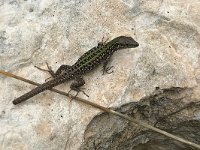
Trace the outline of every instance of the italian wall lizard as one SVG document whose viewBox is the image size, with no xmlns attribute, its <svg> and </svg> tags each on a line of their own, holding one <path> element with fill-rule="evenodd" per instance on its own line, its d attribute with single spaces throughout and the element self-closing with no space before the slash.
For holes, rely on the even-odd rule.
<svg viewBox="0 0 200 150">
<path fill-rule="evenodd" d="M 27 100 L 32 97 L 44 91 L 52 88 L 60 84 L 70 80 L 76 80 L 70 85 L 71 90 L 73 90 L 77 91 L 77 94 L 80 90 L 80 87 L 84 85 L 86 83 L 85 82 L 82 77 L 85 74 L 96 68 L 101 64 L 103 64 L 103 72 L 105 72 L 109 73 L 108 71 L 112 67 L 107 67 L 108 61 L 109 63 L 110 58 L 114 52 L 121 49 L 132 48 L 138 47 L 139 45 L 132 37 L 120 36 L 108 42 L 104 43 L 100 43 L 95 47 L 91 49 L 87 52 L 82 55 L 77 61 L 76 63 L 71 66 L 67 65 L 61 65 L 57 71 L 55 73 L 51 70 L 49 70 L 49 71 L 54 78 L 51 80 L 47 82 L 40 85 L 29 92 L 17 98 L 13 101 L 13 104 L 17 104 Z"/>
</svg>

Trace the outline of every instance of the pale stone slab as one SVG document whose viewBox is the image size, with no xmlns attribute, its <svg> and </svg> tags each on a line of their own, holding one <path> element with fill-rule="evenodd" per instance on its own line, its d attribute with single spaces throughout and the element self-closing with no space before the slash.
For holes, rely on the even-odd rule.
<svg viewBox="0 0 200 150">
<path fill-rule="evenodd" d="M 199 89 L 200 69 L 199 61 L 200 47 L 200 2 L 197 0 L 166 0 L 168 1 L 158 0 L 145 1 L 141 0 L 70 0 L 62 1 L 44 0 L 37 0 L 33 1 L 27 0 L 22 1 L 10 0 L 0 1 L 0 69 L 6 70 L 23 77 L 42 83 L 50 76 L 34 68 L 34 64 L 45 69 L 45 62 L 48 62 L 55 71 L 62 64 L 72 64 L 85 52 L 96 45 L 103 37 L 111 39 L 118 36 L 123 35 L 132 36 L 140 44 L 139 48 L 118 51 L 113 57 L 110 65 L 114 65 L 114 73 L 102 76 L 101 67 L 84 77 L 86 81 L 85 90 L 90 96 L 88 100 L 93 101 L 106 107 L 117 107 L 129 102 L 138 101 L 143 97 L 151 95 L 157 87 L 163 88 L 178 87 L 194 88 L 194 98 L 200 99 Z M 34 97 L 20 105 L 13 106 L 12 101 L 15 98 L 34 88 L 33 86 L 11 78 L 0 76 L 0 149 L 47 150 L 63 149 L 72 150 L 79 148 L 83 140 L 83 134 L 86 127 L 90 121 L 99 111 L 89 106 L 73 101 L 70 103 L 69 98 L 47 91 Z M 56 87 L 61 90 L 68 91 L 70 82 Z M 84 95 L 80 94 L 80 96 L 87 99 Z"/>
</svg>

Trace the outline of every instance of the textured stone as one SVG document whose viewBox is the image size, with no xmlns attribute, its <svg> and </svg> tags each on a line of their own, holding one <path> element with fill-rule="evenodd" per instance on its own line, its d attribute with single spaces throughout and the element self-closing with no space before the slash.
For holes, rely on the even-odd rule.
<svg viewBox="0 0 200 150">
<path fill-rule="evenodd" d="M 157 88 L 157 90 L 150 96 L 144 98 L 137 102 L 131 102 L 123 105 L 115 110 L 117 111 L 126 114 L 143 122 L 145 122 L 158 128 L 166 131 L 182 138 L 186 139 L 195 143 L 200 143 L 200 134 L 199 130 L 200 126 L 200 122 L 196 115 L 200 114 L 200 107 L 199 102 L 189 102 L 193 94 L 193 90 L 186 88 L 180 88 L 175 87 L 171 88 L 162 90 Z M 139 150 L 172 150 L 170 149 L 180 150 L 185 149 L 190 150 L 195 149 L 190 146 L 164 136 L 153 131 L 149 130 L 137 125 L 133 126 L 132 124 L 120 117 L 111 115 L 107 113 L 102 113 L 102 114 L 95 116 L 89 124 L 88 124 L 84 134 L 84 142 L 80 149 L 84 150 L 91 149 L 124 150 L 134 149 Z M 186 109 L 180 109 L 184 107 Z"/>
<path fill-rule="evenodd" d="M 198 0 L 173 0 L 169 1 L 155 0 L 148 1 L 138 0 L 65 0 L 58 1 L 48 0 L 37 0 L 33 1 L 27 0 L 22 1 L 12 0 L 0 1 L 0 69 L 6 70 L 23 77 L 42 83 L 50 76 L 34 68 L 34 64 L 45 69 L 45 62 L 48 62 L 55 71 L 62 64 L 72 64 L 85 52 L 96 45 L 103 37 L 111 39 L 117 36 L 124 35 L 131 36 L 141 44 L 137 49 L 122 50 L 115 53 L 110 64 L 115 66 L 113 74 L 103 76 L 100 68 L 84 77 L 86 81 L 85 90 L 90 96 L 88 100 L 98 103 L 106 107 L 117 107 L 130 102 L 138 101 L 143 98 L 151 95 L 158 86 L 161 89 L 175 87 L 188 88 L 194 90 L 193 99 L 199 100 L 200 96 L 199 92 L 200 72 L 199 58 L 200 50 L 200 15 L 200 4 Z M 20 105 L 13 106 L 12 100 L 17 97 L 34 88 L 33 86 L 11 78 L 0 76 L 0 137 L 1 144 L 0 149 L 27 149 L 32 150 L 39 149 L 43 150 L 48 149 L 64 149 L 71 150 L 78 149 L 83 141 L 83 135 L 86 127 L 92 119 L 99 111 L 89 106 L 73 101 L 69 103 L 69 98 L 47 91 L 34 97 Z M 70 82 L 56 87 L 61 90 L 68 91 Z M 87 98 L 81 93 L 80 97 Z"/>
</svg>

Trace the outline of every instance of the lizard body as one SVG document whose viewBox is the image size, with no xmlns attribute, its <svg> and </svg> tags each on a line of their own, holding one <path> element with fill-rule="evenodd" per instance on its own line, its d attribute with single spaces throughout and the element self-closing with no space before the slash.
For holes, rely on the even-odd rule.
<svg viewBox="0 0 200 150">
<path fill-rule="evenodd" d="M 61 65 L 58 70 L 54 73 L 53 74 L 51 69 L 50 73 L 54 78 L 48 82 L 44 83 L 25 94 L 15 99 L 13 102 L 15 105 L 24 101 L 44 91 L 52 88 L 60 84 L 70 80 L 75 80 L 75 82 L 71 84 L 70 88 L 78 92 L 80 91 L 80 87 L 84 85 L 86 83 L 85 82 L 82 77 L 85 74 L 96 68 L 101 64 L 103 64 L 103 72 L 107 72 L 107 74 L 111 67 L 107 67 L 107 64 L 110 59 L 110 58 L 114 52 L 121 49 L 130 48 L 134 48 L 140 45 L 131 37 L 121 36 L 120 36 L 106 43 L 100 43 L 95 47 L 91 49 L 85 53 L 78 59 L 76 63 L 71 66 L 67 65 Z"/>
</svg>

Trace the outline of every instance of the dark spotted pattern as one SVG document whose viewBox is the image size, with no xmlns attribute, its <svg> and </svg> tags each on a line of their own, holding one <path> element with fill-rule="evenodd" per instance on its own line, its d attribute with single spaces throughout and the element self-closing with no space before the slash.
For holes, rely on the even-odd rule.
<svg viewBox="0 0 200 150">
<path fill-rule="evenodd" d="M 90 71 L 96 68 L 99 64 L 103 63 L 107 63 L 107 62 L 114 52 L 121 49 L 129 48 L 133 48 L 139 46 L 139 45 L 134 39 L 130 37 L 120 36 L 107 43 L 99 43 L 98 46 L 93 48 L 81 56 L 74 65 L 70 66 L 66 65 L 59 66 L 61 67 L 56 71 L 54 79 L 47 82 L 39 86 L 27 93 L 18 98 L 13 101 L 13 104 L 17 104 L 30 98 L 36 95 L 41 92 L 51 88 L 71 79 L 79 79 L 79 81 L 83 80 L 81 76 Z M 80 85 L 81 86 L 86 82 L 76 82 L 78 83 L 73 83 L 71 88 L 75 88 L 78 89 Z M 105 68 L 105 64 L 104 65 Z"/>
<path fill-rule="evenodd" d="M 100 44 L 96 47 L 93 48 L 81 56 L 77 61 L 72 67 L 73 69 L 72 74 L 79 75 L 81 75 L 92 70 L 98 66 L 100 64 L 104 62 L 104 60 L 106 60 L 110 58 L 114 52 L 120 49 L 129 48 L 133 48 L 138 46 L 138 43 L 135 41 L 130 37 L 120 36 L 105 44 Z"/>
</svg>

